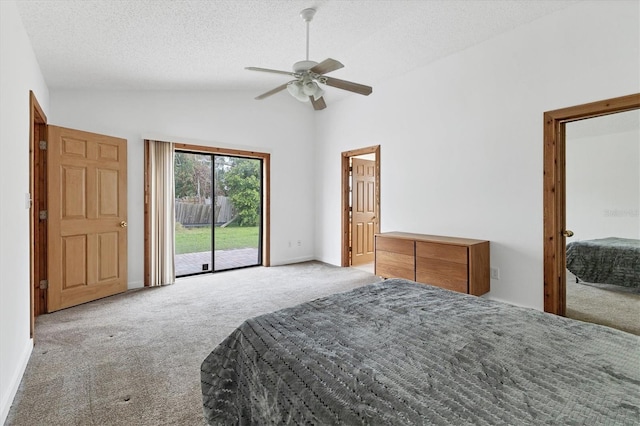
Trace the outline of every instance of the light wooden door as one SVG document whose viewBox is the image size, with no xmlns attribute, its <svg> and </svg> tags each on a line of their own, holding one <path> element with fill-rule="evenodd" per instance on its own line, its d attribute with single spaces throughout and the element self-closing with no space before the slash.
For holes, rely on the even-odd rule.
<svg viewBox="0 0 640 426">
<path fill-rule="evenodd" d="M 48 270 L 47 311 L 51 312 L 126 291 L 127 287 L 127 196 L 126 192 L 127 174 L 127 153 L 126 140 L 62 127 L 48 126 L 47 167 L 48 225 L 47 252 Z"/>
<path fill-rule="evenodd" d="M 357 265 L 374 262 L 374 236 L 377 231 L 376 192 L 376 178 L 375 161 L 353 158 L 352 161 L 352 208 L 351 231 L 351 265 Z"/>
</svg>

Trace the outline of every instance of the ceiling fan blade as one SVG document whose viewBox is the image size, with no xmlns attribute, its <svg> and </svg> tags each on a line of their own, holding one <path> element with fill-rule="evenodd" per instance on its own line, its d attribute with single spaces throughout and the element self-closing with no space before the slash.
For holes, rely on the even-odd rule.
<svg viewBox="0 0 640 426">
<path fill-rule="evenodd" d="M 338 61 L 330 58 L 328 58 L 311 68 L 310 67 L 310 71 L 317 74 L 325 74 L 336 70 L 344 67 L 344 65 Z"/>
<path fill-rule="evenodd" d="M 313 106 L 314 110 L 321 110 L 326 108 L 326 104 L 323 98 L 324 97 L 321 97 L 316 100 L 315 100 L 313 96 L 309 96 L 310 100 Z"/>
<path fill-rule="evenodd" d="M 280 74 L 289 75 L 291 76 L 298 77 L 299 75 L 293 72 L 276 70 L 263 68 L 255 67 L 245 67 L 246 70 L 258 71 L 263 72 L 273 73 Z"/>
<path fill-rule="evenodd" d="M 272 95 L 277 93 L 285 89 L 289 83 L 285 83 L 285 84 L 279 86 L 269 91 L 262 94 L 255 98 L 257 100 L 261 100 Z"/>
<path fill-rule="evenodd" d="M 324 77 L 325 81 L 321 81 L 326 85 L 349 91 L 363 95 L 367 96 L 372 93 L 372 87 L 348 81 L 333 78 L 329 77 Z"/>
</svg>

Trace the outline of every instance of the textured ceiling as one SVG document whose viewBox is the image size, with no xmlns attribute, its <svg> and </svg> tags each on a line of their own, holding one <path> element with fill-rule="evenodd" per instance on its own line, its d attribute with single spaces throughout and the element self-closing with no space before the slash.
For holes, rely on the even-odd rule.
<svg viewBox="0 0 640 426">
<path fill-rule="evenodd" d="M 306 24 L 298 15 L 303 8 L 316 7 L 317 13 L 310 27 L 310 58 L 319 62 L 328 57 L 340 60 L 346 68 L 333 72 L 332 76 L 369 85 L 381 80 L 401 74 L 571 5 L 576 1 L 504 1 L 442 1 L 394 0 L 390 1 L 308 0 L 228 0 L 201 1 L 193 0 L 50 0 L 42 1 L 18 0 L 17 4 L 47 84 L 52 89 L 251 89 L 258 94 L 285 82 L 286 76 L 246 71 L 243 67 L 252 66 L 289 70 L 294 62 L 305 59 Z"/>
</svg>

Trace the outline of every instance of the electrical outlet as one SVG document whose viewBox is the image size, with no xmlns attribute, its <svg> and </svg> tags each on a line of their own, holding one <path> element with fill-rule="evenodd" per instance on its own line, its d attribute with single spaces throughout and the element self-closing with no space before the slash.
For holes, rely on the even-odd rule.
<svg viewBox="0 0 640 426">
<path fill-rule="evenodd" d="M 297 241 L 297 246 L 300 247 L 301 247 L 302 243 L 302 241 L 300 240 Z"/>
<path fill-rule="evenodd" d="M 500 270 L 499 268 L 491 267 L 490 270 L 490 275 L 491 279 L 499 280 L 500 278 Z"/>
</svg>

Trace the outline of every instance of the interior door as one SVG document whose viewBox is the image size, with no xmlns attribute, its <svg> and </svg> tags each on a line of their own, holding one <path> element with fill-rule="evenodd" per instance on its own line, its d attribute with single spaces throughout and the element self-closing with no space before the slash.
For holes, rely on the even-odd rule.
<svg viewBox="0 0 640 426">
<path fill-rule="evenodd" d="M 126 291 L 127 287 L 127 196 L 126 192 L 127 176 L 127 140 L 76 130 L 48 125 L 47 164 L 48 229 L 47 236 L 48 285 L 47 294 L 48 303 L 47 310 L 51 312 Z"/>
<path fill-rule="evenodd" d="M 375 165 L 375 161 L 362 159 L 353 157 L 352 162 L 352 208 L 351 231 L 352 240 L 351 249 L 351 265 L 358 265 L 374 262 L 374 236 L 376 232 L 376 228 L 377 218 L 375 196 L 376 192 Z"/>
</svg>

